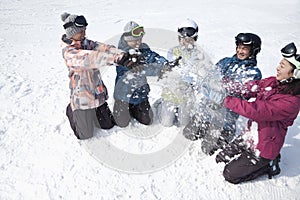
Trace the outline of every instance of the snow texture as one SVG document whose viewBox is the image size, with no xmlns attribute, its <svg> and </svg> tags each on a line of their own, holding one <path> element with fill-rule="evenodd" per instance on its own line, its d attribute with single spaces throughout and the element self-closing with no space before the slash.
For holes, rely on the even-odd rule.
<svg viewBox="0 0 300 200">
<path fill-rule="evenodd" d="M 108 131 L 96 130 L 94 138 L 86 141 L 78 141 L 73 134 L 65 114 L 65 109 L 69 101 L 68 72 L 61 55 L 61 36 L 64 32 L 60 15 L 64 12 L 84 15 L 88 22 L 87 36 L 91 39 L 104 42 L 121 33 L 125 24 L 131 19 L 148 28 L 176 31 L 178 24 L 186 18 L 194 19 L 199 24 L 199 36 L 198 43 L 212 59 L 213 63 L 226 56 L 232 56 L 235 51 L 234 36 L 241 32 L 255 32 L 262 38 L 262 51 L 258 55 L 258 65 L 262 71 L 264 77 L 276 74 L 276 68 L 281 58 L 280 49 L 293 40 L 300 50 L 299 38 L 300 34 L 300 1 L 265 0 L 239 1 L 229 0 L 217 1 L 213 0 L 167 1 L 154 0 L 148 1 L 129 0 L 125 1 L 91 1 L 54 0 L 47 2 L 32 0 L 1 0 L 0 5 L 0 22 L 1 26 L 0 41 L 0 200 L 28 199 L 178 199 L 228 199 L 249 200 L 268 199 L 272 200 L 283 199 L 289 200 L 300 199 L 300 117 L 297 118 L 293 126 L 289 128 L 284 147 L 281 152 L 281 174 L 270 180 L 265 176 L 253 181 L 237 185 L 233 185 L 225 181 L 222 175 L 224 164 L 216 164 L 214 157 L 204 156 L 201 152 L 200 142 L 188 142 L 179 134 L 181 129 L 176 127 L 164 128 L 158 124 L 148 127 L 133 122 L 129 127 L 123 129 L 116 127 Z M 102 75 L 110 94 L 109 105 L 112 109 L 113 101 L 112 95 L 115 77 L 115 67 L 102 69 Z M 154 102 L 161 91 L 158 79 L 148 79 L 152 84 L 150 101 Z M 165 159 L 151 160 L 142 160 L 128 156 L 147 155 L 158 152 L 164 152 Z M 148 44 L 158 51 L 165 53 L 164 42 Z M 117 146 L 119 151 L 130 153 L 124 155 L 104 150 L 112 150 L 111 146 Z M 104 161 L 111 161 L 115 164 L 124 164 L 123 171 Z M 154 34 L 151 31 L 145 35 L 145 42 Z M 149 164 L 148 169 L 131 169 L 130 167 L 144 167 Z M 168 145 L 176 142 L 175 146 L 164 151 Z M 131 158 L 134 164 L 126 165 Z M 176 43 L 177 37 L 169 37 Z M 107 159 L 100 156 L 112 156 Z"/>
</svg>

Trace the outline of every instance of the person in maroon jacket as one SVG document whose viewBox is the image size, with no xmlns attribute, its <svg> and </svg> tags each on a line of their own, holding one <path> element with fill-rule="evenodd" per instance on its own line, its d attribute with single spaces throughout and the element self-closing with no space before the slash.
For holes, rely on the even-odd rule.
<svg viewBox="0 0 300 200">
<path fill-rule="evenodd" d="M 249 140 L 245 134 L 238 137 L 234 141 L 223 148 L 216 156 L 216 162 L 223 162 L 227 163 L 224 168 L 223 175 L 226 181 L 236 184 L 246 181 L 252 180 L 262 175 L 267 174 L 271 177 L 280 173 L 279 163 L 280 159 L 280 151 L 283 146 L 288 127 L 291 126 L 298 115 L 300 107 L 300 54 L 296 54 L 297 50 L 294 43 L 290 43 L 284 47 L 281 51 L 283 58 L 280 62 L 277 68 L 277 73 L 276 77 L 271 77 L 256 81 L 250 81 L 239 91 L 248 98 L 255 97 L 255 101 L 250 102 L 242 99 L 231 96 L 227 96 L 224 100 L 224 105 L 231 110 L 249 119 L 248 128 L 256 122 L 257 126 L 256 138 L 257 144 L 253 143 L 255 139 Z M 247 132 L 253 134 L 253 130 Z M 252 145 L 248 142 L 252 141 Z M 230 159 L 234 157 L 235 155 L 235 159 Z"/>
</svg>

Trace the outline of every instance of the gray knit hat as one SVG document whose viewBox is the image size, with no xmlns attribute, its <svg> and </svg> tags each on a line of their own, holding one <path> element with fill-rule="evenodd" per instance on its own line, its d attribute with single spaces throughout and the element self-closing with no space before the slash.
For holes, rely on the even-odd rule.
<svg viewBox="0 0 300 200">
<path fill-rule="evenodd" d="M 61 19 L 64 23 L 64 26 L 66 33 L 67 38 L 70 39 L 76 34 L 81 31 L 86 29 L 87 24 L 84 17 L 83 16 L 73 15 L 70 14 L 65 12 L 61 15 Z M 78 16 L 81 20 L 81 24 L 77 24 L 75 20 L 77 18 L 78 20 Z M 82 19 L 83 21 L 85 23 L 82 23 Z"/>
<path fill-rule="evenodd" d="M 127 41 L 131 41 L 141 39 L 143 36 L 143 34 L 139 36 L 133 36 L 132 34 L 132 30 L 137 27 L 139 27 L 139 24 L 135 23 L 137 22 L 131 21 L 127 23 L 124 27 L 124 31 L 123 36 L 124 34 L 124 40 Z"/>
</svg>

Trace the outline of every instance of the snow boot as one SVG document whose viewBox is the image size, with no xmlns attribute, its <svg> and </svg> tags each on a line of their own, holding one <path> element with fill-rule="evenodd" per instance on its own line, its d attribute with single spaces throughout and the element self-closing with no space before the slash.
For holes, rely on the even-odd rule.
<svg viewBox="0 0 300 200">
<path fill-rule="evenodd" d="M 277 175 L 280 174 L 281 170 L 279 166 L 280 158 L 281 160 L 281 155 L 279 154 L 274 160 L 270 161 L 268 171 L 268 175 L 269 179 L 272 179 L 272 177 Z"/>
<path fill-rule="evenodd" d="M 217 137 L 209 136 L 211 137 L 207 137 L 204 139 L 203 140 L 201 144 L 201 148 L 204 153 L 211 156 L 211 155 L 215 154 L 214 153 L 218 148 L 217 143 L 218 139 Z"/>
<path fill-rule="evenodd" d="M 217 134 L 208 134 L 203 138 L 202 145 L 201 147 L 203 152 L 209 155 L 213 155 L 218 149 L 222 149 L 233 139 L 234 135 L 232 131 L 228 131 L 222 130 L 220 135 L 218 137 Z"/>
<path fill-rule="evenodd" d="M 71 127 L 74 133 L 74 135 L 78 138 L 76 139 L 80 139 L 79 135 L 76 130 L 76 127 L 75 122 L 73 118 L 73 112 L 69 103 L 66 109 L 66 116 L 68 117 L 70 124 Z"/>
<path fill-rule="evenodd" d="M 219 138 L 219 146 L 223 146 L 228 144 L 234 137 L 234 132 L 232 131 L 226 130 L 222 130 L 220 135 Z"/>
<path fill-rule="evenodd" d="M 206 135 L 209 128 L 210 124 L 209 122 L 204 122 L 200 121 L 194 116 L 191 121 L 187 124 L 183 130 L 183 134 L 185 137 L 186 138 L 193 141 L 203 138 Z"/>
</svg>

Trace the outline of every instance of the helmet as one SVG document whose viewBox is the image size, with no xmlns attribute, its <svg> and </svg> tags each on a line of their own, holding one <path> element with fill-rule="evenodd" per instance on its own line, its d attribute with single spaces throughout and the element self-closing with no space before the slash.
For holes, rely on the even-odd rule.
<svg viewBox="0 0 300 200">
<path fill-rule="evenodd" d="M 286 45 L 286 46 L 281 49 L 282 56 L 289 62 L 291 63 L 294 69 L 294 70 L 293 74 L 294 78 L 300 79 L 300 54 L 295 54 L 297 53 L 297 49 L 294 43 L 293 42 Z"/>
<path fill-rule="evenodd" d="M 261 40 L 259 36 L 255 34 L 251 33 L 239 33 L 235 38 L 235 42 L 237 47 L 240 44 L 247 45 L 251 46 L 251 56 L 257 57 L 255 56 L 260 52 L 261 48 Z"/>
<path fill-rule="evenodd" d="M 178 25 L 178 33 L 179 37 L 192 37 L 196 42 L 198 35 L 198 26 L 195 21 L 194 21 L 190 19 L 187 19 L 181 23 L 179 27 Z"/>
</svg>

